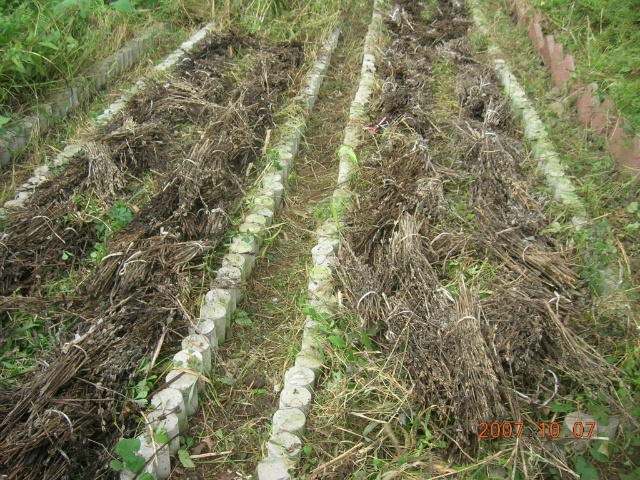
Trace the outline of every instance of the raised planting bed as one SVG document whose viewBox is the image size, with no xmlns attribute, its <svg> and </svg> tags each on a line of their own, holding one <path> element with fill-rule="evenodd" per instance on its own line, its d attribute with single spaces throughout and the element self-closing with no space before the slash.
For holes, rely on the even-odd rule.
<svg viewBox="0 0 640 480">
<path fill-rule="evenodd" d="M 115 442 L 135 431 L 141 405 L 128 399 L 127 391 L 135 381 L 143 358 L 151 358 L 163 333 L 169 328 L 187 335 L 200 303 L 194 292 L 199 278 L 217 260 L 214 253 L 225 237 L 230 220 L 247 185 L 249 168 L 260 161 L 267 129 L 273 126 L 271 117 L 291 87 L 303 57 L 301 44 L 273 43 L 235 31 L 212 37 L 201 52 L 182 62 L 176 73 L 159 82 L 151 82 L 88 141 L 83 154 L 66 164 L 58 176 L 42 183 L 26 206 L 11 213 L 4 221 L 1 282 L 3 344 L 9 336 L 23 359 L 2 371 L 0 468 L 15 478 L 98 477 L 107 473 Z M 166 345 L 179 344 L 179 337 L 173 336 Z"/>
</svg>

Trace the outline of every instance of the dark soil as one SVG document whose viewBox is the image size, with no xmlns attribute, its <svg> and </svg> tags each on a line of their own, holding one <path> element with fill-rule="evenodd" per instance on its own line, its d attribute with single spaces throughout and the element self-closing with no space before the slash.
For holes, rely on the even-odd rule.
<svg viewBox="0 0 640 480">
<path fill-rule="evenodd" d="M 514 115 L 500 89 L 496 72 L 476 58 L 466 36 L 470 21 L 452 3 L 440 1 L 437 13 L 424 23 L 421 4 L 403 0 L 389 6 L 394 15 L 386 24 L 394 34 L 378 70 L 385 87 L 371 105 L 371 119 L 388 118 L 390 134 L 376 136 L 377 151 L 363 166 L 358 209 L 351 218 L 343 268 L 350 291 L 350 302 L 366 329 L 381 332 L 376 339 L 389 353 L 406 344 L 403 360 L 415 382 L 415 399 L 426 408 L 433 408 L 432 417 L 452 456 L 467 459 L 477 454 L 479 446 L 478 429 L 481 422 L 522 421 L 522 411 L 545 413 L 544 406 L 576 385 L 606 395 L 611 409 L 619 409 L 612 381 L 616 374 L 581 342 L 570 326 L 585 315 L 576 287 L 579 283 L 565 254 L 543 230 L 552 221 L 544 215 L 544 198 L 530 194 L 534 186 L 523 174 L 523 147 L 514 126 Z M 436 84 L 439 69 L 452 72 L 455 85 Z M 521 440 L 521 448 L 548 448 L 528 437 Z"/>
<path fill-rule="evenodd" d="M 207 261 L 226 234 L 231 216 L 246 187 L 249 167 L 260 160 L 267 128 L 273 127 L 272 116 L 288 92 L 300 66 L 303 51 L 299 44 L 274 44 L 236 31 L 213 37 L 204 51 L 182 65 L 177 74 L 160 83 L 153 83 L 94 137 L 84 156 L 67 165 L 61 175 L 41 185 L 29 205 L 7 219 L 2 240 L 0 283 L 3 328 L 16 312 L 45 317 L 55 329 L 60 346 L 43 357 L 35 371 L 25 374 L 18 385 L 0 391 L 0 466 L 12 479 L 107 478 L 115 475 L 107 466 L 116 441 L 135 432 L 140 404 L 126 400 L 119 392 L 128 392 L 143 358 L 151 356 L 164 329 L 174 329 L 173 342 L 186 332 L 198 304 L 193 295 L 193 274 L 204 275 Z M 75 291 L 58 302 L 48 299 L 46 286 L 75 271 L 81 279 Z M 118 228 L 102 228 L 121 201 L 130 209 L 132 220 Z M 94 268 L 91 254 L 102 241 L 108 254 Z M 142 200 L 132 201 L 144 185 Z M 247 62 L 240 68 L 236 58 Z"/>
</svg>

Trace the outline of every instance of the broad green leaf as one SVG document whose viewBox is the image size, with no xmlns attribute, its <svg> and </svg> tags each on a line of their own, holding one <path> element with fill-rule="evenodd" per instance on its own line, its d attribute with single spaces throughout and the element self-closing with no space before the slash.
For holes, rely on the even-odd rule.
<svg viewBox="0 0 640 480">
<path fill-rule="evenodd" d="M 235 382 L 233 379 L 226 377 L 219 377 L 215 379 L 221 383 L 232 386 L 236 383 Z"/>
<path fill-rule="evenodd" d="M 335 335 L 332 335 L 328 337 L 328 339 L 332 344 L 338 348 L 345 348 L 346 344 L 345 340 L 340 337 Z"/>
<path fill-rule="evenodd" d="M 373 346 L 368 333 L 362 327 L 361 329 L 361 334 L 363 343 L 368 350 L 373 350 Z"/>
<path fill-rule="evenodd" d="M 191 459 L 188 451 L 181 448 L 178 452 L 178 456 L 181 463 L 183 467 L 188 468 L 194 468 L 195 466 L 194 462 Z"/>
<path fill-rule="evenodd" d="M 115 2 L 109 5 L 117 11 L 127 13 L 133 13 L 133 9 L 130 2 L 127 0 L 118 0 Z"/>
<path fill-rule="evenodd" d="M 9 117 L 0 116 L 0 126 L 4 125 L 12 120 L 11 119 L 10 117 Z"/>
<path fill-rule="evenodd" d="M 575 472 L 581 475 L 581 480 L 600 480 L 596 469 L 581 456 L 576 458 L 575 463 Z"/>
<path fill-rule="evenodd" d="M 123 463 L 118 460 L 111 460 L 110 465 L 111 468 L 117 472 L 121 471 L 123 468 Z"/>
<path fill-rule="evenodd" d="M 573 410 L 574 406 L 570 404 L 565 404 L 556 402 L 552 402 L 549 407 L 552 412 L 569 412 Z"/>
<path fill-rule="evenodd" d="M 127 456 L 123 456 L 124 461 L 126 466 L 126 469 L 134 473 L 140 473 L 144 467 L 145 463 L 145 459 L 130 452 Z"/>
<path fill-rule="evenodd" d="M 64 1 L 60 3 L 53 8 L 53 12 L 55 16 L 59 16 L 65 10 L 69 7 L 73 5 L 79 4 L 78 0 L 64 0 Z"/>
<path fill-rule="evenodd" d="M 145 459 L 134 454 L 140 450 L 140 440 L 135 438 L 133 439 L 121 439 L 116 446 L 116 453 L 121 456 L 128 470 L 134 473 L 139 473 L 145 465 Z"/>
<path fill-rule="evenodd" d="M 242 326 L 249 326 L 253 325 L 253 323 L 251 319 L 247 316 L 240 316 L 235 319 L 235 323 Z"/>
<path fill-rule="evenodd" d="M 593 447 L 590 448 L 590 453 L 593 458 L 600 462 L 605 462 L 605 463 L 609 461 L 608 450 L 606 442 L 601 442 L 599 441 L 594 443 Z"/>
<path fill-rule="evenodd" d="M 58 49 L 59 51 L 59 47 L 50 42 L 46 42 L 39 42 L 39 45 L 50 48 L 57 51 Z"/>
<path fill-rule="evenodd" d="M 22 73 L 26 73 L 26 69 L 25 69 L 24 65 L 21 60 L 14 56 L 12 56 L 11 59 L 12 61 L 15 65 L 18 72 Z"/>
</svg>

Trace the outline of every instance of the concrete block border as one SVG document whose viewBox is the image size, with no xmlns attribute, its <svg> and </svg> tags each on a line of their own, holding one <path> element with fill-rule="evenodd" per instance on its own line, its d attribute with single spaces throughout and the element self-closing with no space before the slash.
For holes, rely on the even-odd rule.
<svg viewBox="0 0 640 480">
<path fill-rule="evenodd" d="M 274 214 L 282 201 L 288 173 L 293 166 L 306 122 L 306 113 L 302 113 L 284 125 L 285 134 L 276 148 L 278 159 L 267 166 L 263 172 L 259 191 L 246 200 L 248 211 L 222 260 L 221 268 L 217 272 L 215 285 L 205 296 L 199 318 L 194 321 L 182 343 L 183 349 L 174 356 L 174 368 L 166 377 L 167 386 L 151 399 L 152 410 L 144 417 L 149 431 L 139 436 L 141 447 L 137 454 L 145 459 L 145 472 L 160 480 L 168 478 L 170 471 L 170 455 L 178 451 L 179 445 L 176 440 L 188 421 L 187 417 L 196 413 L 198 406 L 198 393 L 204 385 L 218 346 L 224 342 L 235 309 L 245 296 L 241 285 L 247 280 L 255 263 L 255 257 L 272 223 Z M 311 109 L 315 102 L 332 54 L 341 33 L 337 27 L 323 45 L 316 60 L 309 71 L 300 94 L 292 100 L 306 110 Z M 299 366 L 287 376 L 285 390 L 290 393 L 281 399 L 292 405 L 310 405 L 312 387 L 315 377 L 313 370 L 304 366 Z M 280 445 L 293 455 L 301 447 L 288 432 L 303 433 L 305 421 L 302 411 L 296 408 L 297 416 L 280 415 L 277 420 Z M 180 61 L 188 50 L 203 38 L 204 34 L 185 43 L 156 68 L 161 71 Z M 170 438 L 169 443 L 161 443 L 156 439 L 159 428 Z M 121 480 L 129 480 L 135 477 L 130 471 L 121 471 Z"/>
<path fill-rule="evenodd" d="M 34 170 L 33 175 L 24 183 L 16 187 L 16 194 L 14 199 L 5 202 L 0 212 L 0 216 L 5 216 L 8 210 L 19 208 L 33 195 L 35 188 L 48 178 L 53 177 L 55 169 L 62 166 L 75 156 L 81 156 L 84 152 L 84 143 L 68 144 L 49 164 L 38 167 Z M 203 45 L 203 41 L 209 33 L 213 31 L 214 23 L 209 23 L 197 32 L 188 40 L 170 54 L 155 67 L 156 71 L 167 71 L 190 54 L 198 50 Z M 94 121 L 95 127 L 105 124 L 123 108 L 133 95 L 144 90 L 147 86 L 143 80 L 138 80 L 134 85 L 121 94 L 119 98 L 105 109 L 102 114 L 98 115 Z M 0 147 L 0 156 L 3 153 Z"/>
<path fill-rule="evenodd" d="M 307 316 L 304 328 L 301 348 L 296 356 L 295 363 L 285 374 L 284 387 L 280 394 L 279 410 L 273 416 L 271 436 L 267 442 L 266 457 L 257 464 L 257 480 L 289 480 L 294 478 L 293 470 L 299 459 L 306 422 L 306 418 L 309 413 L 315 383 L 323 367 L 321 346 L 323 342 L 317 326 L 322 316 L 330 315 L 338 303 L 333 287 L 334 269 L 338 262 L 337 255 L 340 243 L 339 236 L 339 225 L 333 217 L 320 225 L 316 231 L 318 241 L 311 251 L 313 266 L 309 274 L 308 293 L 308 302 L 316 314 Z M 381 0 L 375 0 L 372 17 L 365 40 L 364 52 L 359 87 L 350 108 L 350 113 L 343 143 L 339 151 L 339 170 L 336 189 L 333 194 L 333 209 L 345 206 L 351 194 L 348 185 L 353 175 L 354 161 L 353 149 L 358 146 L 360 134 L 366 122 L 365 109 L 370 98 L 375 82 L 376 49 L 379 44 L 382 23 Z"/>
<path fill-rule="evenodd" d="M 132 68 L 157 41 L 158 31 L 153 29 L 129 41 L 119 50 L 95 65 L 84 78 L 74 80 L 70 86 L 61 92 L 55 94 L 44 103 L 33 108 L 33 113 L 24 117 L 0 137 L 0 168 L 8 164 L 14 156 L 24 150 L 31 140 L 44 132 L 52 125 L 67 116 L 69 112 L 94 96 L 96 92 L 106 89 L 111 82 L 119 75 Z"/>
<path fill-rule="evenodd" d="M 627 173 L 636 175 L 640 174 L 640 133 L 632 131 L 626 119 L 620 116 L 613 102 L 608 97 L 601 101 L 597 84 L 585 84 L 584 80 L 577 74 L 575 60 L 572 54 L 565 55 L 563 45 L 555 40 L 553 35 L 544 35 L 540 22 L 541 18 L 540 14 L 524 0 L 512 0 L 512 6 L 516 17 L 517 25 L 528 27 L 528 36 L 541 55 L 546 66 L 550 69 L 555 86 L 578 96 L 576 104 L 576 110 L 579 120 L 583 126 L 589 127 L 596 135 L 605 139 L 607 151 L 618 160 L 621 170 Z"/>
</svg>

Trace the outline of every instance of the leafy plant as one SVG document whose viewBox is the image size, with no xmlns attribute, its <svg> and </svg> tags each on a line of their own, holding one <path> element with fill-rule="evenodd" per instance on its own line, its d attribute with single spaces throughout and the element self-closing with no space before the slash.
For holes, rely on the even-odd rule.
<svg viewBox="0 0 640 480">
<path fill-rule="evenodd" d="M 132 439 L 125 439 L 120 440 L 116 446 L 116 453 L 120 456 L 122 460 L 111 460 L 110 465 L 112 469 L 118 472 L 124 469 L 136 474 L 140 473 L 143 469 L 146 463 L 144 458 L 136 454 L 140 449 L 141 444 L 140 440 L 136 438 Z M 146 473 L 139 477 L 142 480 L 153 480 L 153 475 Z"/>
<path fill-rule="evenodd" d="M 253 321 L 249 317 L 248 313 L 243 310 L 239 309 L 236 309 L 234 313 L 235 313 L 235 323 L 242 326 L 248 327 L 253 325 Z"/>
</svg>

